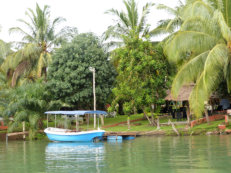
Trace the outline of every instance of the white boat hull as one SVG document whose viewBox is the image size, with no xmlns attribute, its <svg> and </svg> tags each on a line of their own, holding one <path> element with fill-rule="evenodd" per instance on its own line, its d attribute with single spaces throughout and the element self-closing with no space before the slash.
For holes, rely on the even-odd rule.
<svg viewBox="0 0 231 173">
<path fill-rule="evenodd" d="M 87 142 L 92 141 L 96 138 L 102 139 L 103 136 L 105 132 L 104 130 L 97 130 L 85 131 L 77 132 L 66 129 L 63 129 L 50 127 L 48 129 L 47 127 L 44 131 L 49 139 L 52 141 L 56 141 L 71 142 Z"/>
</svg>

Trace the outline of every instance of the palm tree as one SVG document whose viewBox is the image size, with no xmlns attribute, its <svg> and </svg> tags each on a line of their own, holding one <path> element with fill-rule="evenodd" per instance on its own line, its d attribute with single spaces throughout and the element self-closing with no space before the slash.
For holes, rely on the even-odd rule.
<svg viewBox="0 0 231 173">
<path fill-rule="evenodd" d="M 225 4 L 221 1 L 213 1 L 205 2 L 201 0 L 196 0 L 188 9 L 189 15 L 182 25 L 179 31 L 172 36 L 166 43 L 164 49 L 169 61 L 176 64 L 180 64 L 179 70 L 172 84 L 172 94 L 176 97 L 178 94 L 180 89 L 184 84 L 193 82 L 197 83 L 193 90 L 190 97 L 190 107 L 197 116 L 200 116 L 204 110 L 204 103 L 208 100 L 210 96 L 217 88 L 222 81 L 226 81 L 228 92 L 231 88 L 231 31 L 229 22 L 231 17 L 224 9 L 231 8 L 231 3 L 227 0 Z"/>
<path fill-rule="evenodd" d="M 12 44 L 11 43 L 7 43 L 2 40 L 0 40 L 0 64 L 2 64 L 4 60 L 5 60 L 7 56 L 13 53 L 12 48 L 11 50 Z"/>
<path fill-rule="evenodd" d="M 18 127 L 22 122 L 27 122 L 30 132 L 30 136 L 33 137 L 36 131 L 39 127 L 39 124 L 42 125 L 41 117 L 42 119 L 44 112 L 48 110 L 59 109 L 63 104 L 62 102 L 58 100 L 52 101 L 50 99 L 49 94 L 44 85 L 43 81 L 40 80 L 36 82 L 23 85 L 16 88 L 10 88 L 4 92 L 5 96 L 7 96 L 8 100 L 3 112 L 1 113 L 4 117 L 8 117 L 14 115 L 14 119 L 13 123 L 11 123 L 9 127 L 9 131 L 11 131 Z M 1 103 L 0 101 L 0 106 L 4 106 Z M 2 96 L 1 99 L 3 98 Z"/>
<path fill-rule="evenodd" d="M 150 35 L 154 36 L 158 35 L 172 33 L 177 31 L 183 22 L 183 10 L 185 7 L 185 5 L 179 0 L 179 6 L 172 8 L 163 4 L 161 4 L 157 5 L 157 9 L 161 10 L 165 10 L 167 12 L 171 15 L 175 17 L 171 19 L 167 19 L 161 20 L 159 21 L 157 27 L 151 31 L 150 30 Z"/>
<path fill-rule="evenodd" d="M 110 45 L 121 45 L 125 36 L 129 36 L 133 37 L 144 38 L 148 35 L 149 31 L 149 25 L 146 24 L 147 15 L 150 13 L 150 8 L 155 4 L 151 3 L 147 3 L 143 8 L 141 17 L 140 15 L 139 17 L 137 3 L 133 0 L 123 0 L 123 2 L 126 8 L 126 11 L 119 11 L 113 8 L 107 11 L 106 10 L 106 14 L 110 14 L 116 17 L 115 24 L 116 25 L 109 26 L 107 30 L 103 33 L 104 40 L 113 39 L 117 39 L 110 42 Z"/>
<path fill-rule="evenodd" d="M 15 86 L 17 79 L 21 76 L 26 73 L 29 78 L 33 77 L 34 78 L 38 78 L 45 74 L 46 76 L 46 68 L 51 62 L 51 54 L 50 54 L 54 47 L 58 45 L 63 38 L 63 30 L 57 33 L 55 32 L 58 25 L 65 20 L 61 17 L 55 18 L 52 22 L 50 19 L 50 15 L 49 6 L 45 5 L 43 9 L 40 8 L 38 4 L 36 4 L 36 9 L 35 13 L 30 7 L 26 12 L 26 16 L 30 19 L 28 20 L 19 19 L 18 21 L 25 25 L 27 31 L 19 27 L 14 27 L 9 30 L 11 33 L 15 32 L 23 35 L 22 42 L 17 43 L 21 49 L 19 50 L 11 56 L 7 57 L 7 59 L 2 68 L 5 69 L 5 73 L 9 73 L 9 70 L 13 72 L 11 77 L 12 79 L 12 86 Z"/>
</svg>

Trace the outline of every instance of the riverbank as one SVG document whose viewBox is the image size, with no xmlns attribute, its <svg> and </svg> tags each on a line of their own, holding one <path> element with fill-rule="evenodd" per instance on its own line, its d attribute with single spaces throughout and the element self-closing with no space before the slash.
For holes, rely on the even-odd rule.
<svg viewBox="0 0 231 173">
<path fill-rule="evenodd" d="M 128 134 L 128 133 L 132 136 L 179 136 L 177 135 L 182 136 L 205 135 L 218 135 L 223 134 L 221 135 L 231 134 L 231 125 L 226 126 L 226 128 L 222 130 L 218 129 L 218 125 L 224 123 L 225 120 L 219 120 L 211 122 L 209 123 L 211 124 L 204 123 L 195 126 L 191 128 L 189 126 L 182 123 L 180 123 L 184 121 L 177 122 L 174 120 L 170 120 L 173 121 L 175 125 L 174 126 L 177 131 L 173 130 L 172 126 L 167 123 L 169 119 L 170 118 L 166 116 L 160 118 L 160 125 L 161 123 L 160 129 L 157 129 L 156 127 L 149 125 L 148 121 L 144 119 L 143 120 L 142 114 L 136 114 L 138 115 L 134 115 L 131 119 L 131 123 L 130 128 L 129 130 L 128 127 L 126 123 L 127 116 L 118 116 L 114 118 L 106 118 L 105 121 L 105 126 L 101 127 L 106 131 L 105 135 L 113 135 Z M 46 135 L 40 131 L 40 133 L 36 133 L 35 140 L 47 139 Z M 22 135 L 17 135 L 7 138 L 10 140 L 23 140 Z M 6 138 L 6 131 L 0 131 L 0 140 L 5 140 Z M 86 125 L 82 123 L 81 127 L 84 131 L 86 129 Z M 90 123 L 89 129 L 93 128 Z"/>
<path fill-rule="evenodd" d="M 117 135 L 121 133 L 128 133 L 134 136 L 148 136 L 152 135 L 159 136 L 177 136 L 177 135 L 181 136 L 204 135 L 210 135 L 231 134 L 231 125 L 222 130 L 218 129 L 218 124 L 223 124 L 226 120 L 217 120 L 209 123 L 211 124 L 204 123 L 190 127 L 187 125 L 186 120 L 177 121 L 168 116 L 164 116 L 160 117 L 160 129 L 158 129 L 154 126 L 149 125 L 148 121 L 143 118 L 143 114 L 137 114 L 131 116 L 131 124 L 129 130 L 126 122 L 128 116 L 117 116 L 113 118 L 105 118 L 105 125 L 101 128 L 105 130 L 106 134 Z M 85 124 L 80 124 L 80 127 L 82 130 L 93 129 L 93 123 L 91 119 L 89 127 Z M 23 140 L 22 135 L 10 136 L 8 140 Z M 42 139 L 46 139 L 46 135 L 43 133 L 37 133 L 35 137 L 38 140 Z M 0 131 L 0 140 L 5 140 L 5 135 L 6 131 Z M 170 118 L 174 125 L 175 130 L 173 130 L 172 125 L 168 124 Z M 49 122 L 49 126 L 53 126 L 53 122 Z M 46 127 L 46 124 L 43 125 Z M 74 126 L 71 128 L 75 128 Z"/>
</svg>

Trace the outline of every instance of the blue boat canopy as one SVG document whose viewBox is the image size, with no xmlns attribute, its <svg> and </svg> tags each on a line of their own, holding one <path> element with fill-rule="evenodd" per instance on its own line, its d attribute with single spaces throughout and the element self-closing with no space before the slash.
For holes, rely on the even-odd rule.
<svg viewBox="0 0 231 173">
<path fill-rule="evenodd" d="M 97 111 L 87 110 L 77 110 L 73 111 L 48 111 L 44 113 L 46 114 L 50 114 L 59 115 L 57 114 L 66 115 L 80 115 L 91 114 L 106 115 L 107 115 L 107 112 L 106 111 L 102 111 L 96 110 Z"/>
</svg>

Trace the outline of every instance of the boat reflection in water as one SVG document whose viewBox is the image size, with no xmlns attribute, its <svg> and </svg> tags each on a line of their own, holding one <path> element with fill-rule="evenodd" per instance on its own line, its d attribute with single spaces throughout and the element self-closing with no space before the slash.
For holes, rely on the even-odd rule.
<svg viewBox="0 0 231 173">
<path fill-rule="evenodd" d="M 46 166 L 48 171 L 54 172 L 58 171 L 59 172 L 100 172 L 100 167 L 104 166 L 103 165 L 104 155 L 104 143 L 81 142 L 76 143 L 74 142 L 62 142 L 60 143 L 49 143 L 46 148 L 45 155 L 46 153 Z"/>
</svg>

